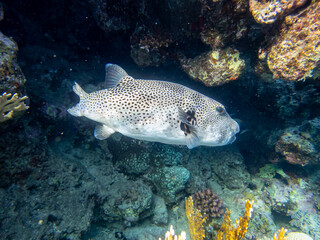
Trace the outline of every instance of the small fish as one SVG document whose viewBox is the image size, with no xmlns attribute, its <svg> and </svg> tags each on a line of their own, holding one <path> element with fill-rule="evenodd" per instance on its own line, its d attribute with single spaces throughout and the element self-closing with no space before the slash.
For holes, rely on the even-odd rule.
<svg viewBox="0 0 320 240">
<path fill-rule="evenodd" d="M 186 145 L 190 149 L 200 145 L 211 146 L 222 146 L 233 142 L 236 138 L 235 136 L 240 130 L 238 123 L 231 118 L 226 111 L 223 105 L 216 101 L 182 85 L 164 81 L 135 79 L 127 74 L 122 68 L 114 64 L 107 64 L 105 77 L 106 81 L 106 89 L 87 94 L 76 82 L 72 89 L 80 98 L 80 102 L 75 106 L 67 110 L 72 115 L 77 117 L 84 116 L 101 124 L 94 129 L 94 136 L 98 139 L 102 140 L 107 138 L 115 132 L 119 132 L 124 135 L 136 139 L 169 144 Z"/>
</svg>

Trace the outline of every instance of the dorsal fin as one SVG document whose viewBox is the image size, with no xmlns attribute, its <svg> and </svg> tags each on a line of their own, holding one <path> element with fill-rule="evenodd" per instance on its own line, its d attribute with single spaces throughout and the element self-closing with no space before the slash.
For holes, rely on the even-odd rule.
<svg viewBox="0 0 320 240">
<path fill-rule="evenodd" d="M 116 86 L 120 81 L 120 80 L 128 75 L 124 69 L 123 69 L 119 66 L 115 64 L 112 64 L 108 63 L 107 65 L 106 63 L 105 69 L 106 73 L 105 74 L 105 82 L 106 88 L 112 88 Z"/>
</svg>

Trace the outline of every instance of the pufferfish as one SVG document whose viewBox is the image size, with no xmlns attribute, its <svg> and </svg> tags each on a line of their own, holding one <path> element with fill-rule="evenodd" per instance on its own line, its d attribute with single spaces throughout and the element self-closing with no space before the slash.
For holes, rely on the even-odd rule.
<svg viewBox="0 0 320 240">
<path fill-rule="evenodd" d="M 200 145 L 209 146 L 220 146 L 232 143 L 236 139 L 235 135 L 239 132 L 239 126 L 237 122 L 230 117 L 222 104 L 191 89 L 179 84 L 164 81 L 136 79 L 130 76 L 120 66 L 113 64 L 106 64 L 105 71 L 106 89 L 90 93 L 86 93 L 76 82 L 72 90 L 79 96 L 80 100 L 78 104 L 67 111 L 72 115 L 78 117 L 83 116 L 99 123 L 94 130 L 94 136 L 98 139 L 102 140 L 107 138 L 114 133 L 118 132 L 126 136 L 137 139 L 168 144 L 185 145 L 190 149 Z"/>
</svg>

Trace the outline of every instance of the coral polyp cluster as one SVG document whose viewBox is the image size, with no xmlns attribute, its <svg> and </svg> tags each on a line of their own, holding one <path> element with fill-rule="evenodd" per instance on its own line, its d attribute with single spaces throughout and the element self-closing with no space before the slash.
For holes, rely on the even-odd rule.
<svg viewBox="0 0 320 240">
<path fill-rule="evenodd" d="M 205 190 L 197 192 L 192 196 L 192 198 L 194 202 L 195 207 L 200 211 L 202 215 L 211 218 L 215 218 L 219 217 L 224 213 L 223 204 L 222 200 L 218 198 L 216 194 L 209 189 L 205 189 Z"/>
<path fill-rule="evenodd" d="M 320 17 L 319 13 L 320 9 L 320 2 L 313 0 L 309 7 L 299 14 L 295 16 L 287 16 L 281 27 L 280 35 L 270 49 L 267 59 L 268 65 L 273 74 L 273 78 L 279 78 L 292 81 L 302 80 L 307 77 L 312 76 L 312 72 L 317 65 L 320 58 Z"/>
<path fill-rule="evenodd" d="M 249 8 L 256 22 L 263 24 L 270 24 L 292 12 L 297 8 L 301 6 L 306 3 L 307 0 L 250 0 L 249 4 Z"/>
</svg>

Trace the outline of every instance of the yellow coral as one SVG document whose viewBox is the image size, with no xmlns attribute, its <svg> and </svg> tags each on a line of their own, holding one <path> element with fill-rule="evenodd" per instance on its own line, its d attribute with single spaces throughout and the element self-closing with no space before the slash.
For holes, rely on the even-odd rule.
<svg viewBox="0 0 320 240">
<path fill-rule="evenodd" d="M 165 236 L 165 240 L 186 240 L 186 234 L 183 230 L 180 235 L 176 236 L 178 235 L 175 235 L 175 232 L 172 225 L 170 226 L 170 230 L 166 232 Z M 161 240 L 161 238 L 158 239 Z"/>
<path fill-rule="evenodd" d="M 192 196 L 185 198 L 186 206 L 186 214 L 188 219 L 189 229 L 190 235 L 192 240 L 203 240 L 203 239 L 205 236 L 205 231 L 203 225 L 206 221 L 206 217 L 202 216 L 201 212 L 197 209 L 194 206 Z"/>
<path fill-rule="evenodd" d="M 273 240 L 287 240 L 287 237 L 286 239 L 285 235 L 287 231 L 287 230 L 288 229 L 282 228 L 278 231 L 278 235 L 276 232 L 274 235 Z"/>
<path fill-rule="evenodd" d="M 217 240 L 239 240 L 243 238 L 244 238 L 248 228 L 248 224 L 251 218 L 253 209 L 252 207 L 253 205 L 253 201 L 246 200 L 246 206 L 244 216 L 239 218 L 238 221 L 236 218 L 236 227 L 233 226 L 231 222 L 230 217 L 231 211 L 227 209 L 226 210 L 224 217 L 223 222 L 219 231 L 218 232 L 217 236 Z"/>
<path fill-rule="evenodd" d="M 27 99 L 28 97 L 26 96 L 19 98 L 17 93 L 13 95 L 10 93 L 6 93 L 6 92 L 1 95 L 0 96 L 0 123 L 3 122 L 12 118 L 15 112 L 25 110 L 29 108 L 23 101 Z"/>
</svg>

